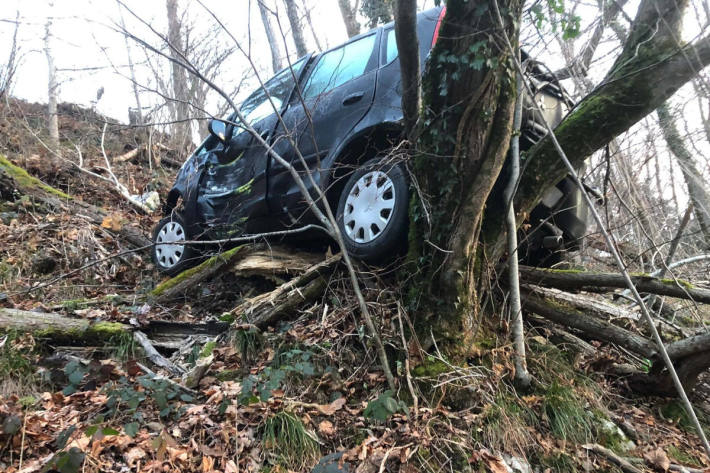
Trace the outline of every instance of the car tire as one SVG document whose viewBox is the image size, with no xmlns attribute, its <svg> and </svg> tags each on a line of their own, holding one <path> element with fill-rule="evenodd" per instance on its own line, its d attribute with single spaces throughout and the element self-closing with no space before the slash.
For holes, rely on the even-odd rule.
<svg viewBox="0 0 710 473">
<path fill-rule="evenodd" d="M 337 213 L 337 223 L 347 249 L 350 255 L 361 260 L 372 263 L 383 262 L 400 253 L 405 247 L 408 228 L 409 188 L 405 167 L 401 163 L 389 162 L 380 157 L 366 162 L 353 173 L 346 183 L 340 195 Z"/>
<path fill-rule="evenodd" d="M 154 244 L 151 251 L 152 257 L 157 269 L 163 273 L 172 276 L 176 275 L 188 268 L 195 265 L 198 261 L 199 255 L 195 248 L 189 245 L 179 245 L 165 244 L 173 241 L 188 240 L 190 237 L 187 232 L 184 220 L 179 213 L 173 212 L 170 216 L 163 218 L 155 227 L 152 240 Z"/>
</svg>

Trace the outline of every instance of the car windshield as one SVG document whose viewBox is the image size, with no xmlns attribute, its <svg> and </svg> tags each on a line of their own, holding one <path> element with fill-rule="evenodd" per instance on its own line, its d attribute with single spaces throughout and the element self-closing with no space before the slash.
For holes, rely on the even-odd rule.
<svg viewBox="0 0 710 473">
<path fill-rule="evenodd" d="M 304 57 L 291 66 L 284 69 L 277 74 L 249 96 L 241 105 L 240 110 L 245 120 L 249 124 L 253 124 L 273 113 L 281 111 L 283 104 L 287 101 L 295 82 L 293 77 L 297 77 L 305 62 L 306 57 Z"/>
</svg>

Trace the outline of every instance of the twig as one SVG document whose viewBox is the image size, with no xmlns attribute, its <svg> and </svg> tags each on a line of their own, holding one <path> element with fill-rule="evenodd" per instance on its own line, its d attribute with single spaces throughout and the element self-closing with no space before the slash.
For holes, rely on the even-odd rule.
<svg viewBox="0 0 710 473">
<path fill-rule="evenodd" d="M 137 366 L 143 371 L 147 374 L 151 376 L 155 379 L 165 381 L 174 386 L 178 389 L 182 391 L 195 397 L 199 396 L 199 392 L 196 391 L 181 384 L 176 382 L 169 378 L 157 374 L 149 368 L 141 363 L 137 362 Z"/>
<path fill-rule="evenodd" d="M 587 444 L 582 446 L 583 448 L 591 451 L 605 458 L 619 467 L 626 473 L 643 473 L 642 471 L 634 466 L 629 462 L 603 446 L 596 444 Z"/>
<path fill-rule="evenodd" d="M 410 370 L 410 359 L 408 345 L 405 338 L 402 317 L 402 311 L 400 302 L 397 300 L 397 308 L 398 320 L 405 358 L 405 362 L 404 366 L 405 370 L 405 375 L 408 387 L 413 400 L 413 405 L 415 416 L 418 416 L 418 398 L 415 392 L 412 382 Z"/>
</svg>

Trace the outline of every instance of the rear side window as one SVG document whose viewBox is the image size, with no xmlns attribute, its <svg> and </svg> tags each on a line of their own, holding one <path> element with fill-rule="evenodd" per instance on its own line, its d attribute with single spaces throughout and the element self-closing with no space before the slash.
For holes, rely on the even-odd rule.
<svg viewBox="0 0 710 473">
<path fill-rule="evenodd" d="M 394 29 L 390 29 L 386 34 L 386 49 L 385 64 L 388 64 L 394 60 L 398 55 L 398 51 Z"/>
<path fill-rule="evenodd" d="M 375 33 L 368 36 L 326 53 L 319 60 L 309 78 L 303 90 L 303 97 L 306 99 L 318 96 L 364 74 L 371 57 L 376 38 Z"/>
</svg>

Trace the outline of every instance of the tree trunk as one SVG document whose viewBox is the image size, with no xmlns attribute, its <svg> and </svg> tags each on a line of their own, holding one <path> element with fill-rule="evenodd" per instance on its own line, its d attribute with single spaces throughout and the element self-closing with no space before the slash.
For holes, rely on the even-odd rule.
<svg viewBox="0 0 710 473">
<path fill-rule="evenodd" d="M 478 244 L 485 201 L 492 189 L 504 162 L 511 134 L 515 96 L 514 69 L 511 56 L 500 38 L 502 32 L 496 14 L 495 0 L 480 2 L 458 1 L 447 2 L 447 12 L 441 25 L 439 39 L 433 51 L 423 86 L 423 129 L 417 144 L 418 149 L 413 161 L 413 170 L 424 202 L 415 196 L 410 209 L 410 238 L 409 261 L 418 266 L 410 302 L 416 310 L 416 323 L 427 337 L 431 329 L 439 346 L 452 355 L 463 354 L 472 337 L 478 309 L 479 284 L 485 280 L 485 261 Z M 505 34 L 516 44 L 522 4 L 517 0 L 501 2 Z"/>
<path fill-rule="evenodd" d="M 681 137 L 667 103 L 665 103 L 658 108 L 657 112 L 662 133 L 669 149 L 676 159 L 681 169 L 687 188 L 690 201 L 693 206 L 694 214 L 704 236 L 704 248 L 710 248 L 710 195 L 696 166 L 693 157 Z"/>
<path fill-rule="evenodd" d="M 348 37 L 352 37 L 360 34 L 360 26 L 358 22 L 356 17 L 357 9 L 357 3 L 353 8 L 351 5 L 349 0 L 338 0 L 338 3 L 341 13 L 346 29 Z"/>
<path fill-rule="evenodd" d="M 124 38 L 130 75 L 134 97 L 136 102 L 136 117 L 135 124 L 139 126 L 143 125 L 144 122 L 142 114 L 143 113 L 139 92 L 139 84 L 136 78 L 135 70 L 128 36 L 124 35 Z M 119 12 L 119 18 L 121 29 L 126 31 L 122 8 L 120 2 L 118 2 Z"/>
<path fill-rule="evenodd" d="M 45 25 L 44 50 L 47 61 L 48 71 L 48 131 L 51 144 L 55 151 L 58 149 L 59 143 L 58 119 L 57 110 L 57 104 L 58 86 L 56 74 L 56 70 L 53 53 L 51 48 L 52 38 L 52 20 L 50 15 Z M 50 2 L 49 7 L 51 12 L 53 9 L 53 3 Z"/>
<path fill-rule="evenodd" d="M 171 69 L 173 99 L 171 106 L 175 123 L 172 125 L 173 141 L 178 150 L 186 149 L 192 143 L 190 113 L 190 100 L 188 89 L 187 73 L 184 68 L 172 60 Z M 166 0 L 168 23 L 168 41 L 171 55 L 177 62 L 185 62 L 183 58 L 185 54 L 183 44 L 181 20 L 178 16 L 178 0 Z"/>
<path fill-rule="evenodd" d="M 425 128 L 418 142 L 419 150 L 412 163 L 418 190 L 410 207 L 410 217 L 409 280 L 414 277 L 408 300 L 415 310 L 418 324 L 425 334 L 433 333 L 439 347 L 455 354 L 466 349 L 462 343 L 471 338 L 482 291 L 488 285 L 487 264 L 496 264 L 505 252 L 505 240 L 502 186 L 493 187 L 501 169 L 510 138 L 513 102 L 511 57 L 502 40 L 500 24 L 493 14 L 498 5 L 494 2 L 466 2 L 462 0 L 447 2 L 447 12 L 440 29 L 440 39 L 432 52 L 423 86 L 422 122 Z M 587 157 L 657 108 L 710 61 L 710 37 L 686 45 L 678 45 L 681 20 L 687 1 L 643 0 L 622 51 L 603 82 L 590 93 L 556 129 L 556 135 L 572 164 L 579 168 Z M 529 150 L 515 201 L 519 223 L 528 215 L 547 190 L 561 180 L 568 172 L 548 137 Z M 500 3 L 505 30 L 515 48 L 521 6 L 516 0 Z"/>
<path fill-rule="evenodd" d="M 310 10 L 304 0 L 303 5 L 307 22 L 312 35 L 317 47 L 318 51 L 323 51 L 323 47 L 315 30 L 311 16 Z"/>
<path fill-rule="evenodd" d="M 273 73 L 275 73 L 283 68 L 283 61 L 284 57 L 280 45 L 281 38 L 277 36 L 271 22 L 269 14 L 271 14 L 262 0 L 258 0 L 258 4 L 262 21 L 267 39 L 271 52 Z"/>
<path fill-rule="evenodd" d="M 401 70 L 402 90 L 402 108 L 406 135 L 410 137 L 418 119 L 421 102 L 420 83 L 419 44 L 416 25 L 416 0 L 395 0 L 395 32 Z"/>
<path fill-rule="evenodd" d="M 303 30 L 297 6 L 294 0 L 284 0 L 288 18 L 298 57 L 305 56 L 308 52 L 308 50 L 304 39 Z"/>
<path fill-rule="evenodd" d="M 656 0 L 643 0 L 641 4 L 622 52 L 600 85 L 577 105 L 574 110 L 554 131 L 567 156 L 574 166 L 580 166 L 587 157 L 660 106 L 683 85 L 697 75 L 710 61 L 710 38 L 706 37 L 691 44 L 679 45 L 676 39 L 680 37 L 680 23 L 688 1 Z M 516 197 L 516 209 L 527 215 L 539 201 L 546 190 L 564 177 L 567 172 L 550 139 L 544 139 L 527 153 L 528 166 L 521 180 Z M 494 212 L 486 216 L 483 233 L 486 237 L 486 243 L 493 245 L 489 254 L 496 257 L 502 254 L 502 245 L 496 242 L 502 217 Z M 495 208 L 501 197 L 492 194 L 487 203 L 488 208 Z"/>
</svg>

